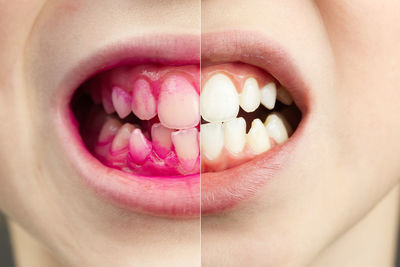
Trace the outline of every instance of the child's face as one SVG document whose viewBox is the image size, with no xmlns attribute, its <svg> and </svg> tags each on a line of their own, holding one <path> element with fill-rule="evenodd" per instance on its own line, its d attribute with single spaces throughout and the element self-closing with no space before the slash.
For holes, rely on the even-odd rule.
<svg viewBox="0 0 400 267">
<path fill-rule="evenodd" d="M 400 41 L 399 2 L 394 0 L 380 1 L 345 0 L 297 1 L 234 0 L 192 1 L 136 1 L 61 0 L 57 1 L 16 1 L 4 4 L 0 12 L 1 51 L 0 60 L 0 121 L 0 208 L 12 219 L 21 224 L 49 247 L 65 262 L 89 266 L 110 265 L 115 266 L 140 265 L 144 262 L 157 265 L 157 258 L 165 265 L 196 265 L 200 257 L 200 229 L 201 233 L 203 263 L 208 266 L 303 266 L 312 262 L 319 252 L 357 222 L 398 183 L 400 168 L 398 161 L 400 154 L 400 121 L 397 117 L 400 111 L 400 53 L 397 46 Z M 164 47 L 184 44 L 171 41 L 170 36 L 177 38 L 188 36 L 201 47 L 203 69 L 222 63 L 237 63 L 239 58 L 247 65 L 276 70 L 278 77 L 295 69 L 304 98 L 293 98 L 303 113 L 300 125 L 286 145 L 264 154 L 224 172 L 204 175 L 202 197 L 203 211 L 215 213 L 200 218 L 193 216 L 189 219 L 167 219 L 126 209 L 93 192 L 85 183 L 89 180 L 83 169 L 93 168 L 70 158 L 80 157 L 71 140 L 61 133 L 59 115 L 63 101 L 61 89 L 70 87 L 97 64 L 99 73 L 102 65 L 111 65 L 113 53 L 98 53 L 134 43 L 148 37 L 140 46 L 150 46 L 160 53 L 140 55 L 144 62 L 162 57 L 164 63 L 180 52 Z M 215 206 L 209 186 L 216 176 L 237 179 L 244 186 L 255 177 L 259 178 L 260 186 L 240 189 L 253 192 L 250 196 L 222 214 Z M 151 199 L 152 210 L 160 211 L 160 205 L 171 207 L 162 197 L 171 197 L 169 187 L 163 184 L 164 196 Z M 106 195 L 113 189 L 97 186 L 95 192 Z M 262 48 L 273 44 L 274 58 Z M 182 65 L 200 65 L 195 55 L 190 62 Z M 116 53 L 117 61 L 123 61 L 123 52 Z M 279 68 L 269 66 L 275 61 L 281 64 Z M 198 194 L 193 201 L 201 205 Z M 149 208 L 140 203 L 140 210 Z"/>
</svg>

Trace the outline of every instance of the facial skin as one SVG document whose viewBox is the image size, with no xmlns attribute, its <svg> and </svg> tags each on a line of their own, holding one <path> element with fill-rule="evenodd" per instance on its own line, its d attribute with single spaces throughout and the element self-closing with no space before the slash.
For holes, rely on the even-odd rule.
<svg viewBox="0 0 400 267">
<path fill-rule="evenodd" d="M 16 1 L 2 4 L 1 41 L 1 84 L 0 96 L 2 124 L 0 134 L 1 143 L 0 188 L 0 207 L 10 219 L 21 225 L 48 248 L 55 257 L 68 266 L 156 266 L 161 264 L 165 266 L 200 266 L 200 219 L 180 220 L 165 219 L 129 212 L 99 198 L 90 192 L 70 163 L 60 145 L 51 117 L 53 110 L 53 97 L 57 85 L 68 69 L 98 48 L 123 39 L 150 33 L 200 34 L 200 3 L 196 1 L 85 1 Z"/>
<path fill-rule="evenodd" d="M 54 1 L 12 1 L 2 5 L 0 20 L 0 63 L 0 119 L 0 209 L 12 220 L 19 224 L 50 251 L 53 256 L 69 266 L 200 266 L 200 230 L 202 234 L 202 266 L 308 266 L 330 266 L 318 255 L 324 250 L 332 251 L 341 235 L 355 225 L 397 185 L 400 171 L 398 160 L 400 153 L 400 121 L 396 118 L 399 112 L 400 54 L 398 50 L 400 31 L 398 20 L 399 3 L 394 0 L 381 1 L 343 0 L 304 1 L 260 0 L 244 1 L 232 0 L 188 1 L 122 0 L 112 1 L 81 0 L 77 1 L 58 0 Z M 250 200 L 223 214 L 202 217 L 200 229 L 200 220 L 169 220 L 128 212 L 96 197 L 84 187 L 78 173 L 70 166 L 50 119 L 54 87 L 70 66 L 101 46 L 122 39 L 153 32 L 198 34 L 229 30 L 248 30 L 272 39 L 289 54 L 300 71 L 312 97 L 303 137 L 283 170 Z M 375 215 L 393 222 L 394 218 L 381 215 L 393 214 L 392 205 Z M 378 224 L 372 231 L 385 228 Z M 389 205 L 397 200 L 394 194 Z"/>
<path fill-rule="evenodd" d="M 400 28 L 398 21 L 399 1 L 374 2 L 370 1 L 261 1 L 222 1 L 202 1 L 202 34 L 231 30 L 250 30 L 275 41 L 290 55 L 300 71 L 311 93 L 310 109 L 302 138 L 284 169 L 257 193 L 256 197 L 233 210 L 221 215 L 202 217 L 202 257 L 204 266 L 308 266 L 315 260 L 320 252 L 327 247 L 360 220 L 398 183 L 400 168 L 398 161 L 400 150 L 398 139 L 400 131 L 400 122 L 397 118 L 399 111 L 400 54 L 398 48 Z M 203 53 L 208 49 L 203 43 Z"/>
</svg>

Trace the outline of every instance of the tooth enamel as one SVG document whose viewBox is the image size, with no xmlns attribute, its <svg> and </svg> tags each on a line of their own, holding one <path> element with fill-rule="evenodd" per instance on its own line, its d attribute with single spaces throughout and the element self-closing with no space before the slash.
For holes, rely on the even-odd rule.
<svg viewBox="0 0 400 267">
<path fill-rule="evenodd" d="M 223 122 L 228 121 L 234 118 L 238 115 L 239 109 L 239 96 L 233 83 L 230 78 L 223 74 L 216 74 L 211 77 L 205 84 L 203 87 L 200 98 L 201 108 L 201 114 L 204 119 L 209 122 Z"/>
<path fill-rule="evenodd" d="M 214 160 L 214 159 L 218 158 L 222 151 L 224 144 L 224 134 L 223 130 L 222 123 L 208 123 L 206 124 L 201 124 L 200 134 L 201 140 L 200 142 L 201 146 L 201 150 L 203 154 L 210 160 Z"/>
<path fill-rule="evenodd" d="M 268 134 L 266 129 L 260 119 L 254 119 L 252 123 L 251 127 L 247 135 L 247 142 L 250 147 L 255 154 L 257 155 L 262 153 L 266 151 L 271 147 L 270 142 Z"/>
<path fill-rule="evenodd" d="M 140 129 L 135 129 L 131 134 L 129 141 L 129 150 L 131 157 L 132 161 L 136 163 L 137 164 L 142 164 L 146 159 L 148 157 L 152 150 L 152 143 L 145 137 Z"/>
<path fill-rule="evenodd" d="M 131 111 L 131 108 L 132 96 L 124 90 L 116 86 L 112 88 L 112 100 L 115 111 L 116 111 L 121 119 L 122 119 L 129 115 Z"/>
<path fill-rule="evenodd" d="M 283 116 L 277 113 L 273 113 L 268 116 L 264 124 L 267 130 L 269 136 L 279 144 L 282 144 L 287 141 L 288 137 L 288 130 L 286 126 L 284 125 L 288 125 Z"/>
<path fill-rule="evenodd" d="M 162 83 L 158 103 L 158 116 L 162 124 L 167 128 L 180 129 L 186 129 L 194 127 L 200 122 L 199 107 L 199 96 L 196 90 L 188 80 L 179 76 L 170 76 Z"/>
<path fill-rule="evenodd" d="M 116 119 L 110 118 L 112 119 L 108 119 L 104 124 L 100 132 L 98 139 L 98 143 L 102 144 L 106 143 L 111 142 L 114 137 L 120 128 L 121 127 L 121 123 Z"/>
<path fill-rule="evenodd" d="M 249 78 L 245 81 L 241 94 L 239 95 L 240 101 L 240 105 L 243 110 L 249 113 L 254 111 L 259 107 L 260 103 L 260 92 L 257 80 L 253 78 Z"/>
<path fill-rule="evenodd" d="M 165 158 L 170 151 L 171 151 L 172 147 L 171 132 L 172 134 L 173 130 L 165 127 L 161 124 L 157 123 L 152 125 L 151 132 L 153 147 L 154 151 L 162 158 Z"/>
<path fill-rule="evenodd" d="M 241 118 L 236 118 L 233 120 L 224 123 L 224 132 L 225 146 L 227 150 L 233 154 L 236 154 L 241 153 L 246 143 L 246 122 L 244 118 L 240 117 Z"/>
<path fill-rule="evenodd" d="M 112 114 L 115 110 L 112 102 L 111 91 L 110 89 L 105 86 L 102 86 L 101 92 L 101 96 L 104 109 L 107 114 Z"/>
<path fill-rule="evenodd" d="M 151 85 L 146 80 L 142 79 L 137 79 L 133 85 L 132 98 L 132 105 L 131 107 L 133 112 L 139 119 L 144 120 L 149 120 L 153 118 L 157 115 L 156 106 L 156 101 L 152 93 Z"/>
<path fill-rule="evenodd" d="M 129 140 L 132 132 L 135 128 L 132 124 L 126 123 L 119 129 L 114 139 L 113 140 L 112 145 L 111 147 L 112 151 L 118 151 L 123 149 L 128 146 Z"/>
<path fill-rule="evenodd" d="M 293 100 L 290 94 L 285 87 L 281 86 L 279 86 L 277 90 L 277 99 L 282 103 L 286 105 L 291 105 L 293 102 Z"/>
<path fill-rule="evenodd" d="M 277 91 L 275 83 L 271 83 L 273 82 L 270 83 L 266 85 L 262 88 L 261 89 L 260 96 L 261 94 L 261 103 L 267 108 L 271 110 L 275 107 L 276 98 L 277 94 Z"/>
<path fill-rule="evenodd" d="M 173 144 L 174 144 L 175 150 L 182 167 L 184 170 L 189 171 L 193 170 L 197 160 L 199 154 L 198 139 L 198 132 L 196 128 L 192 128 L 190 129 L 180 130 L 172 133 L 171 135 Z"/>
</svg>

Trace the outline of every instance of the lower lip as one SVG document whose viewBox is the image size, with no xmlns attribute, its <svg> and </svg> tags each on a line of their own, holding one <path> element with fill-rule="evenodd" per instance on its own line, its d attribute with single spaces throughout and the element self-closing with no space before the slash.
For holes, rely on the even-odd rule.
<svg viewBox="0 0 400 267">
<path fill-rule="evenodd" d="M 174 65 L 193 64 L 199 64 L 200 58 L 199 36 L 184 36 L 158 35 L 138 38 L 134 38 L 123 44 L 119 45 L 119 49 L 110 48 L 100 52 L 74 68 L 65 79 L 68 86 L 59 89 L 55 96 L 54 103 L 55 125 L 60 138 L 60 142 L 78 174 L 89 188 L 98 196 L 110 200 L 118 206 L 136 212 L 159 216 L 191 218 L 200 216 L 200 174 L 180 177 L 149 177 L 130 174 L 107 167 L 98 161 L 86 148 L 78 131 L 78 127 L 69 105 L 72 96 L 75 90 L 79 85 L 90 77 L 103 70 L 127 63 L 146 63 L 151 62 Z M 75 79 L 72 86 L 68 79 Z M 84 79 L 75 78 L 84 76 Z"/>
<path fill-rule="evenodd" d="M 310 99 L 309 92 L 297 68 L 293 63 L 289 56 L 279 45 L 257 33 L 237 31 L 220 32 L 202 34 L 202 58 L 213 64 L 228 62 L 241 62 L 257 66 L 267 71 L 289 90 L 302 114 L 302 119 L 294 133 L 284 145 L 278 146 L 250 161 L 233 168 L 221 172 L 207 173 L 201 173 L 201 215 L 215 214 L 232 208 L 243 201 L 253 198 L 261 188 L 267 185 L 269 181 L 275 179 L 279 172 L 286 167 L 295 152 L 297 146 L 301 140 L 307 123 L 310 106 Z"/>
</svg>

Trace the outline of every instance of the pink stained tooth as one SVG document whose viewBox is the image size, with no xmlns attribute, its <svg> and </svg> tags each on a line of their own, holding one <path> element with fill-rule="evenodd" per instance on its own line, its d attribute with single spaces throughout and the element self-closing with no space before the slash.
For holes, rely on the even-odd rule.
<svg viewBox="0 0 400 267">
<path fill-rule="evenodd" d="M 191 171 L 195 167 L 199 154 L 198 131 L 195 127 L 190 129 L 187 129 L 174 132 L 171 135 L 172 139 L 175 149 L 177 155 L 183 169 L 187 171 Z"/>
<path fill-rule="evenodd" d="M 140 129 L 134 129 L 130 137 L 129 144 L 129 149 L 132 160 L 137 164 L 142 164 L 146 159 L 148 157 L 152 150 L 152 143 L 145 137 Z"/>
<path fill-rule="evenodd" d="M 165 127 L 161 124 L 159 123 L 155 123 L 154 125 L 153 123 L 151 130 L 151 134 L 153 146 L 154 151 L 162 158 L 165 158 L 167 155 L 172 149 L 172 143 L 171 134 L 174 130 Z"/>
<path fill-rule="evenodd" d="M 112 90 L 112 102 L 114 107 L 120 118 L 124 118 L 130 114 L 131 110 L 131 108 L 132 96 L 120 87 L 114 86 Z"/>
<path fill-rule="evenodd" d="M 104 109 L 107 114 L 111 114 L 114 113 L 115 110 L 112 102 L 111 91 L 109 88 L 103 85 L 101 88 L 101 96 Z"/>
<path fill-rule="evenodd" d="M 199 96 L 196 90 L 190 82 L 186 78 L 175 75 L 170 76 L 162 83 L 157 107 L 159 120 L 166 128 L 185 129 L 194 127 L 200 122 L 199 101 Z"/>
<path fill-rule="evenodd" d="M 128 146 L 131 134 L 135 128 L 132 124 L 126 123 L 119 129 L 113 141 L 111 146 L 111 150 L 114 152 L 117 152 L 122 150 Z"/>
<path fill-rule="evenodd" d="M 156 101 L 152 92 L 152 89 L 148 81 L 143 79 L 139 79 L 134 82 L 132 93 L 132 103 L 131 107 L 133 112 L 139 119 L 144 120 L 149 120 L 153 118 L 157 115 L 156 106 Z"/>
<path fill-rule="evenodd" d="M 106 144 L 111 142 L 118 131 L 121 128 L 122 124 L 116 119 L 112 118 L 109 118 L 104 124 L 100 132 L 98 139 L 98 144 L 101 145 Z"/>
</svg>

